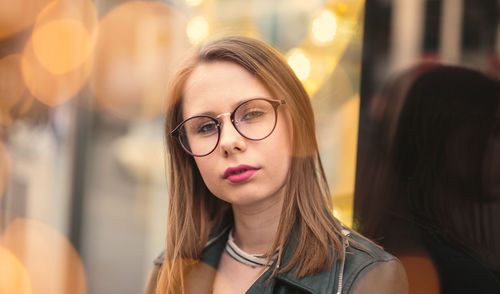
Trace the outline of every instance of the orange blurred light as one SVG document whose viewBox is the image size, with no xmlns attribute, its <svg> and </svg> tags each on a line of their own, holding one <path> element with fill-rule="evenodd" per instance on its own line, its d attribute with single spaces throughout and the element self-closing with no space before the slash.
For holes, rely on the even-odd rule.
<svg viewBox="0 0 500 294">
<path fill-rule="evenodd" d="M 80 257 L 75 249 L 69 241 L 60 233 L 49 226 L 38 221 L 26 219 L 17 219 L 10 224 L 0 241 L 0 245 L 9 250 L 24 266 L 31 282 L 31 288 L 33 293 L 45 293 L 60 294 L 67 293 L 82 294 L 87 292 L 85 271 Z M 6 291 L 0 293 L 18 293 Z"/>
<path fill-rule="evenodd" d="M 45 24 L 35 30 L 32 37 L 34 52 L 40 63 L 45 68 L 51 73 L 55 75 L 60 75 L 75 70 L 87 60 L 91 52 L 92 47 L 91 37 L 82 23 L 79 21 L 71 19 L 58 19 Z"/>
<path fill-rule="evenodd" d="M 0 39 L 6 38 L 19 32 L 27 28 L 34 23 L 35 20 L 40 11 L 49 3 L 54 0 L 0 0 Z"/>
<path fill-rule="evenodd" d="M 0 199 L 1 199 L 3 195 L 8 182 L 9 182 L 11 172 L 12 164 L 10 156 L 8 151 L 4 144 L 0 142 Z"/>
<path fill-rule="evenodd" d="M 432 260 L 427 256 L 399 255 L 397 256 L 405 268 L 408 278 L 410 293 L 440 293 L 440 284 L 439 275 L 437 269 Z"/>
<path fill-rule="evenodd" d="M 132 119 L 149 118 L 159 115 L 163 110 L 163 102 L 165 95 L 167 81 L 173 70 L 174 63 L 179 61 L 179 56 L 190 46 L 185 34 L 186 22 L 185 17 L 173 8 L 165 4 L 157 2 L 148 2 L 130 1 L 117 7 L 106 15 L 102 20 L 99 27 L 99 34 L 96 44 L 94 65 L 90 82 L 91 88 L 98 101 L 98 105 L 120 117 Z"/>
<path fill-rule="evenodd" d="M 21 72 L 21 54 L 12 54 L 0 59 L 0 125 L 8 125 L 13 121 L 11 110 L 21 99 L 26 90 L 26 86 L 24 83 Z"/>
<path fill-rule="evenodd" d="M 6 293 L 27 294 L 32 293 L 30 283 L 29 276 L 26 270 L 20 261 L 7 249 L 0 246 L 0 293 Z"/>
<path fill-rule="evenodd" d="M 30 41 L 25 48 L 21 65 L 23 77 L 28 88 L 35 98 L 47 105 L 54 106 L 64 103 L 78 93 L 85 83 L 90 73 L 90 63 L 86 63 L 75 70 L 65 74 L 59 75 L 55 75 L 46 70 L 38 61 L 34 53 L 32 42 Z"/>
<path fill-rule="evenodd" d="M 40 101 L 50 106 L 55 106 L 63 103 L 77 94 L 86 82 L 91 70 L 92 61 L 91 56 L 98 19 L 97 12 L 91 0 L 75 0 L 70 2 L 62 0 L 56 0 L 47 6 L 40 14 L 35 24 L 32 37 L 25 47 L 21 65 L 23 77 L 30 92 Z"/>
</svg>

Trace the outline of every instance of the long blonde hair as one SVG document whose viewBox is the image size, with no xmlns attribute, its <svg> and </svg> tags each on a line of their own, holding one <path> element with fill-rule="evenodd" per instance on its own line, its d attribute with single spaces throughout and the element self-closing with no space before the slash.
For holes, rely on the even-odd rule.
<svg viewBox="0 0 500 294">
<path fill-rule="evenodd" d="M 278 263 L 285 246 L 289 245 L 288 241 L 294 231 L 297 242 L 293 249 L 293 255 L 289 262 L 274 269 L 273 274 L 290 271 L 296 264 L 295 274 L 299 277 L 314 273 L 332 266 L 336 258 L 341 258 L 343 237 L 340 224 L 331 214 L 331 199 L 323 168 L 320 161 L 315 133 L 313 110 L 307 93 L 289 66 L 273 48 L 258 40 L 240 36 L 232 36 L 217 39 L 197 47 L 195 53 L 178 73 L 169 88 L 167 113 L 165 122 L 166 142 L 168 153 L 169 197 L 166 248 L 164 263 L 158 277 L 157 293 L 184 293 L 185 269 L 198 261 L 211 232 L 221 224 L 223 218 L 228 212 L 230 205 L 214 196 L 205 185 L 193 159 L 182 149 L 169 132 L 182 121 L 182 98 L 185 82 L 198 64 L 219 61 L 227 61 L 240 65 L 259 79 L 276 98 L 285 99 L 292 119 L 293 131 L 293 141 L 291 165 L 277 233 L 269 253 L 279 250 Z"/>
</svg>

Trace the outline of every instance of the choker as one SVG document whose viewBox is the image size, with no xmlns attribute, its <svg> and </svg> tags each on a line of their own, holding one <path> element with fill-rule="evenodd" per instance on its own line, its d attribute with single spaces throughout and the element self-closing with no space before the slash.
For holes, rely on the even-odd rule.
<svg viewBox="0 0 500 294">
<path fill-rule="evenodd" d="M 247 253 L 237 246 L 234 241 L 232 229 L 229 233 L 228 240 L 226 244 L 225 251 L 228 255 L 237 261 L 243 264 L 253 267 L 261 267 L 268 266 L 267 261 L 268 258 L 264 255 L 252 254 Z M 277 258 L 278 254 L 278 249 L 271 259 L 271 263 Z"/>
</svg>

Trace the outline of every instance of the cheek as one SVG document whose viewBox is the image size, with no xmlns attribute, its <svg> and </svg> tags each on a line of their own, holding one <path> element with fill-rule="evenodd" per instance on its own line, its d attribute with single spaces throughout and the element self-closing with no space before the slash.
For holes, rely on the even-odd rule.
<svg viewBox="0 0 500 294">
<path fill-rule="evenodd" d="M 195 161 L 198 169 L 206 186 L 213 192 L 212 190 L 213 184 L 214 186 L 215 179 L 217 176 L 215 172 L 214 171 L 214 165 L 210 159 L 210 155 L 205 157 L 200 157 L 202 158 L 195 157 Z"/>
<path fill-rule="evenodd" d="M 279 121 L 273 134 L 269 137 L 267 142 L 263 141 L 262 146 L 266 150 L 261 150 L 262 154 L 266 157 L 265 160 L 273 174 L 281 178 L 286 176 L 290 167 L 292 151 L 292 143 L 293 137 L 291 125 L 291 121 L 284 119 Z"/>
<path fill-rule="evenodd" d="M 284 182 L 288 176 L 291 164 L 291 157 L 283 151 L 281 151 L 273 154 L 269 152 L 268 157 L 267 163 L 268 161 L 269 178 L 278 185 L 281 186 Z"/>
</svg>

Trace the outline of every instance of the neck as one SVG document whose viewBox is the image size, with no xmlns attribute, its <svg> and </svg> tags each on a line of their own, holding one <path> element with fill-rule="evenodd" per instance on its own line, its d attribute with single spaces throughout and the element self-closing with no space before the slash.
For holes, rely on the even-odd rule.
<svg viewBox="0 0 500 294">
<path fill-rule="evenodd" d="M 262 203 L 251 207 L 245 206 L 237 206 L 233 205 L 234 222 L 235 226 L 233 230 L 234 242 L 244 251 L 251 254 L 263 254 L 267 252 L 274 242 L 280 218 L 283 200 L 283 197 L 276 197 L 270 202 Z"/>
</svg>

